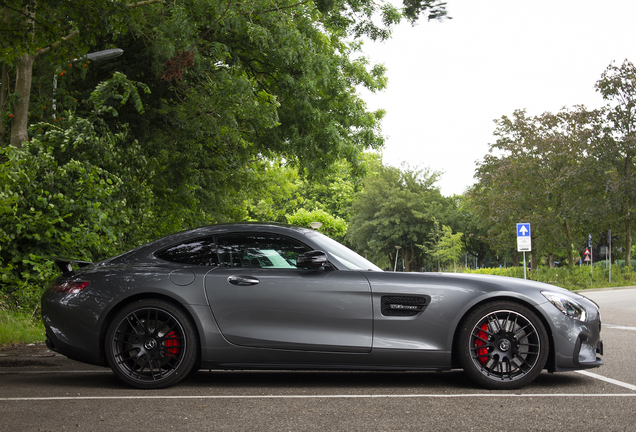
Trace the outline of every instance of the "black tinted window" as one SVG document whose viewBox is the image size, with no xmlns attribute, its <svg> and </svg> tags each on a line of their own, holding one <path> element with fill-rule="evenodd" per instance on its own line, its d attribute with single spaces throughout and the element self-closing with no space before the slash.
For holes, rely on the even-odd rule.
<svg viewBox="0 0 636 432">
<path fill-rule="evenodd" d="M 219 261 L 215 244 L 212 238 L 194 240 L 174 246 L 156 254 L 157 257 L 165 260 L 183 264 L 206 266 L 219 266 Z"/>
<path fill-rule="evenodd" d="M 268 268 L 296 268 L 296 260 L 299 255 L 310 250 L 308 247 L 292 239 L 280 236 L 270 235 L 252 234 L 254 235 L 241 235 L 218 237 L 218 253 L 221 261 L 221 265 L 225 267 L 245 267 Z"/>
</svg>

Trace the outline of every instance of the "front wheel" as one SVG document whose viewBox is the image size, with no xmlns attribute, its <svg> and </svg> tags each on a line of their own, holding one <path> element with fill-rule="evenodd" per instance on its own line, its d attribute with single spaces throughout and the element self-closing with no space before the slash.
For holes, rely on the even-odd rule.
<svg viewBox="0 0 636 432">
<path fill-rule="evenodd" d="M 500 301 L 485 304 L 472 311 L 461 324 L 457 348 L 460 362 L 466 374 L 476 383 L 488 388 L 502 390 L 519 388 L 533 381 L 541 372 L 545 365 L 549 350 L 548 336 L 543 324 L 536 314 L 526 307 L 513 302 Z"/>
<path fill-rule="evenodd" d="M 195 329 L 188 317 L 181 310 L 170 303 L 162 300 L 145 299 L 127 305 L 115 316 L 108 329 L 105 342 L 106 359 L 113 372 L 124 382 L 137 388 L 150 389 L 164 388 L 175 384 L 185 377 L 192 369 L 197 359 L 198 345 Z"/>
</svg>

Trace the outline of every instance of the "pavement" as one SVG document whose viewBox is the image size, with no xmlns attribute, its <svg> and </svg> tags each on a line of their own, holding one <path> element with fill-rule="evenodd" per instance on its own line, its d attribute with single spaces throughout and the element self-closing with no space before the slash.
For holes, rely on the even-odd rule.
<svg viewBox="0 0 636 432">
<path fill-rule="evenodd" d="M 10 344 L 0 346 L 0 368 L 7 367 L 18 367 L 41 366 L 50 364 L 56 361 L 55 356 L 60 359 L 65 357 L 50 350 L 46 346 L 44 342 L 39 343 L 21 344 Z"/>
</svg>

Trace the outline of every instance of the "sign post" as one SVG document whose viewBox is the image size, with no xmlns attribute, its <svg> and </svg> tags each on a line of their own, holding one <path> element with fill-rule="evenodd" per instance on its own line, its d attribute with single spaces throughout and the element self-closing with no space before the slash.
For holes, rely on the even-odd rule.
<svg viewBox="0 0 636 432">
<path fill-rule="evenodd" d="M 531 251 L 531 236 L 530 223 L 517 223 L 517 240 L 518 252 L 523 252 L 524 279 L 528 278 L 527 277 L 526 272 L 526 256 L 524 252 Z"/>
</svg>

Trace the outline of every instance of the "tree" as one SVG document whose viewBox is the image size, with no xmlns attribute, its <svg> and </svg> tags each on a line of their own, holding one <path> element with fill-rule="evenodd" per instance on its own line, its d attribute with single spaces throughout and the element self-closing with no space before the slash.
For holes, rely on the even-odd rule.
<svg viewBox="0 0 636 432">
<path fill-rule="evenodd" d="M 268 19 L 262 12 L 268 13 L 273 21 L 289 22 L 291 18 L 311 17 L 313 21 L 321 21 L 330 34 L 340 37 L 366 35 L 375 40 L 388 38 L 391 27 L 404 16 L 413 23 L 424 13 L 430 18 L 442 19 L 446 14 L 445 4 L 435 0 L 406 0 L 403 16 L 391 3 L 349 0 L 323 1 L 298 3 L 286 1 L 273 7 L 271 3 L 255 2 L 245 5 L 230 1 L 212 4 L 195 0 L 165 3 L 161 0 L 146 0 L 135 2 L 124 0 L 59 1 L 47 0 L 0 0 L 0 40 L 2 72 L 2 87 L 0 91 L 0 113 L 10 117 L 11 145 L 18 146 L 29 138 L 27 132 L 33 66 L 36 59 L 46 57 L 47 61 L 59 65 L 72 63 L 87 53 L 90 46 L 95 46 L 99 36 L 117 37 L 127 30 L 137 29 L 145 39 L 156 31 L 156 21 L 148 21 L 148 15 L 137 21 L 142 15 L 141 10 L 156 4 L 161 22 L 176 33 L 167 33 L 165 41 L 174 48 L 180 42 L 182 49 L 167 50 L 172 56 L 166 63 L 169 70 L 164 73 L 167 78 L 179 77 L 192 60 L 192 47 L 210 36 L 212 28 L 234 31 L 225 25 L 243 13 L 247 13 L 248 25 L 239 29 L 248 32 L 253 43 L 262 46 L 267 40 L 280 35 L 268 35 L 259 29 L 259 23 Z M 0 142 L 4 143 L 8 123 L 3 121 L 0 125 Z M 12 72 L 15 77 L 15 92 L 10 96 L 9 88 Z M 374 17 L 379 11 L 382 25 L 375 24 Z"/>
<path fill-rule="evenodd" d="M 477 266 L 481 268 L 483 266 L 485 258 L 492 252 L 488 239 L 488 232 L 489 226 L 487 218 L 479 217 L 477 211 L 472 194 L 468 193 L 467 195 L 456 197 L 459 231 L 463 233 L 461 239 L 465 250 L 468 254 L 477 259 Z M 505 254 L 504 249 L 496 256 L 501 256 Z"/>
<path fill-rule="evenodd" d="M 438 188 L 434 186 L 439 174 L 428 169 L 413 169 L 406 167 L 400 169 L 384 165 L 378 172 L 370 174 L 365 181 L 364 190 L 358 194 L 352 208 L 352 216 L 347 234 L 348 241 L 359 251 L 369 251 L 372 256 L 380 257 L 380 261 L 386 268 L 393 262 L 396 252 L 395 246 L 401 246 L 399 254 L 404 260 L 406 271 L 418 270 L 424 266 L 425 254 L 419 246 L 427 242 L 436 222 L 443 218 L 449 207 L 448 201 L 443 198 Z"/>
<path fill-rule="evenodd" d="M 273 162 L 295 169 L 301 178 L 323 178 L 330 175 L 330 166 L 343 159 L 359 171 L 364 149 L 378 147 L 384 142 L 379 133 L 379 122 L 383 111 L 369 112 L 356 93 L 356 84 L 378 90 L 386 84 L 382 68 L 370 68 L 364 60 L 352 58 L 359 45 L 345 42 L 317 26 L 319 16 L 310 4 L 285 3 L 285 7 L 272 8 L 271 2 L 223 3 L 208 7 L 202 2 L 192 1 L 186 11 L 180 3 L 162 6 L 158 11 L 144 10 L 149 27 L 132 28 L 128 36 L 116 39 L 125 52 L 114 64 L 131 78 L 148 84 L 152 94 L 144 99 L 146 109 L 143 114 L 123 109 L 119 115 L 133 125 L 130 136 L 142 144 L 149 166 L 148 174 L 166 231 L 217 221 L 243 219 L 248 216 L 284 218 L 286 211 L 264 215 L 254 210 L 252 196 L 262 197 L 267 186 L 259 179 Z M 77 72 L 65 76 L 62 85 L 74 91 L 71 102 L 85 99 L 95 84 L 109 75 L 111 64 L 92 65 L 86 80 L 80 80 Z M 179 33 L 178 39 L 167 36 Z"/>
<path fill-rule="evenodd" d="M 29 106 L 31 99 L 32 73 L 35 59 L 42 59 L 51 64 L 66 65 L 85 55 L 100 35 L 120 33 L 134 15 L 133 11 L 139 7 L 161 2 L 161 0 L 148 0 L 132 3 L 125 0 L 56 1 L 50 0 L 0 0 L 0 8 L 2 15 L 0 21 L 1 47 L 2 85 L 0 92 L 0 113 L 9 120 L 11 135 L 10 144 L 19 148 L 21 143 L 28 140 Z M 4 145 L 7 133 L 7 123 L 4 118 L 0 125 L 0 143 Z M 15 83 L 14 93 L 9 93 L 11 81 Z"/>
<path fill-rule="evenodd" d="M 626 263 L 631 263 L 632 235 L 632 227 L 635 218 L 634 214 L 636 210 L 636 67 L 626 59 L 621 66 L 611 64 L 602 75 L 600 80 L 596 84 L 596 88 L 609 103 L 607 110 L 607 118 L 608 126 L 603 134 L 595 143 L 593 154 L 601 164 L 607 174 L 602 177 L 606 186 L 607 199 L 610 206 L 620 211 L 625 234 L 624 248 L 626 255 Z"/>
<path fill-rule="evenodd" d="M 495 135 L 499 137 L 491 147 L 491 153 L 479 164 L 476 174 L 479 182 L 468 194 L 482 217 L 487 218 L 490 226 L 489 235 L 492 248 L 514 248 L 515 235 L 514 228 L 516 222 L 530 222 L 532 226 L 532 265 L 535 269 L 538 262 L 537 249 L 542 249 L 551 256 L 556 248 L 567 249 L 569 266 L 573 265 L 572 232 L 581 226 L 580 221 L 587 216 L 588 210 L 580 197 L 587 189 L 591 194 L 594 189 L 588 179 L 595 177 L 594 171 L 598 165 L 588 162 L 590 143 L 597 129 L 594 122 L 596 114 L 579 107 L 573 111 L 563 110 L 557 114 L 546 113 L 535 117 L 528 117 L 524 110 L 517 110 L 511 119 L 505 116 L 498 120 Z"/>
<path fill-rule="evenodd" d="M 185 0 L 174 2 L 146 1 L 44 2 L 25 1 L 23 11 L 8 0 L 0 0 L 5 19 L 0 26 L 10 37 L 1 41 L 7 49 L 1 63 L 7 75 L 34 76 L 37 91 L 29 97 L 30 86 L 10 94 L 8 85 L 14 81 L 13 77 L 2 78 L 3 127 L 11 125 L 12 143 L 17 146 L 27 138 L 28 115 L 44 120 L 60 117 L 66 109 L 82 115 L 90 109 L 83 103 L 98 83 L 110 78 L 114 70 L 122 72 L 133 80 L 146 83 L 152 92 L 143 100 L 147 110 L 142 114 L 123 108 L 119 118 L 110 119 L 111 128 L 124 120 L 133 125 L 129 142 L 139 141 L 148 163 L 148 184 L 152 185 L 156 206 L 161 209 L 161 234 L 189 226 L 249 217 L 246 203 L 254 192 L 236 185 L 259 185 L 258 175 L 268 161 L 279 160 L 297 169 L 301 178 L 324 178 L 336 162 L 346 160 L 355 176 L 359 174 L 363 151 L 382 147 L 379 125 L 384 111 L 369 112 L 357 93 L 358 85 L 376 91 L 386 86 L 383 66 L 372 66 L 360 55 L 360 40 L 351 37 L 364 35 L 381 40 L 389 36 L 391 27 L 404 17 L 414 22 L 422 13 L 438 19 L 445 15 L 443 3 L 427 0 L 409 1 L 409 9 L 403 14 L 389 2 L 353 1 L 306 2 L 257 0 L 248 2 Z M 81 59 L 87 51 L 116 46 L 124 48 L 124 55 L 116 61 L 88 66 Z M 29 60 L 28 73 L 20 73 L 19 60 L 24 57 Z M 52 89 L 51 76 L 58 74 L 56 92 Z M 49 100 L 56 99 L 57 111 L 53 111 Z M 33 43 L 20 45 L 25 36 Z M 32 74 L 36 57 L 36 74 Z"/>
<path fill-rule="evenodd" d="M 463 233 L 460 232 L 453 234 L 451 227 L 444 225 L 439 230 L 439 226 L 436 222 L 436 227 L 435 231 L 437 231 L 435 240 L 431 247 L 421 246 L 426 250 L 430 250 L 432 259 L 438 261 L 438 270 L 441 270 L 441 265 L 452 261 L 454 273 L 457 271 L 457 262 L 463 253 L 463 246 L 462 241 Z"/>
</svg>

